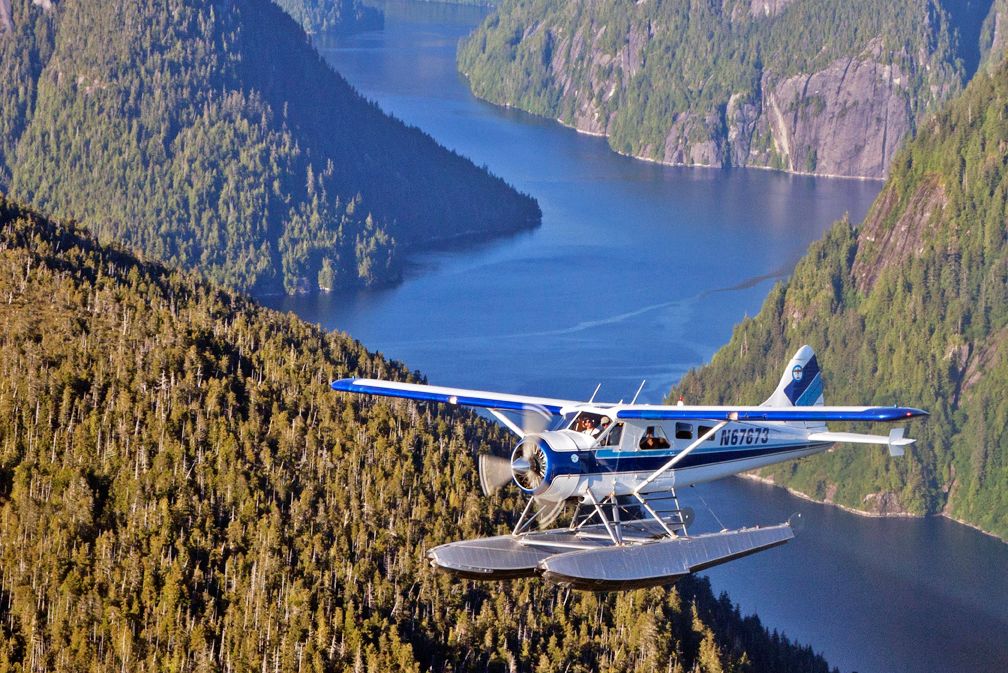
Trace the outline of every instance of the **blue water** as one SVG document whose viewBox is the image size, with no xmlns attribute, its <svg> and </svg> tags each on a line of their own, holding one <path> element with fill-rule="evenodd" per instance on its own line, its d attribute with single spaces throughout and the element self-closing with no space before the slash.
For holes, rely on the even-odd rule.
<svg viewBox="0 0 1008 673">
<path fill-rule="evenodd" d="M 617 156 L 602 139 L 582 135 L 551 122 L 476 101 L 454 69 L 454 45 L 484 16 L 481 9 L 425 3 L 387 3 L 385 31 L 318 43 L 323 55 L 360 90 L 390 112 L 536 197 L 543 211 L 543 226 L 532 232 L 486 244 L 416 254 L 404 282 L 392 288 L 311 297 L 267 298 L 267 302 L 329 328 L 347 331 L 370 347 L 424 372 L 433 383 L 586 399 L 600 381 L 602 399 L 629 399 L 645 378 L 641 401 L 657 402 L 684 372 L 710 358 L 741 318 L 756 313 L 773 282 L 789 273 L 810 242 L 846 212 L 860 221 L 881 183 L 810 178 L 765 171 L 668 168 Z M 877 520 L 858 517 L 793 498 L 780 490 L 730 479 L 686 494 L 705 527 L 735 526 L 779 522 L 800 510 L 808 524 L 793 543 L 708 572 L 716 591 L 726 590 L 746 613 L 757 612 L 765 624 L 814 647 L 841 669 L 862 672 L 992 670 L 1008 671 L 1008 546 L 945 520 Z"/>
</svg>

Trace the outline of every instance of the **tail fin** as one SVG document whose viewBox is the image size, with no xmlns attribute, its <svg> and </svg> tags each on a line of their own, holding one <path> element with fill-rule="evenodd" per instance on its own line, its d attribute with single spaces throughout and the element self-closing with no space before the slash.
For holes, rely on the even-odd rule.
<svg viewBox="0 0 1008 673">
<path fill-rule="evenodd" d="M 813 349 L 809 345 L 804 345 L 797 351 L 788 364 L 774 393 L 761 406 L 785 407 L 792 406 L 820 406 L 824 404 L 822 379 L 820 369 Z"/>
</svg>

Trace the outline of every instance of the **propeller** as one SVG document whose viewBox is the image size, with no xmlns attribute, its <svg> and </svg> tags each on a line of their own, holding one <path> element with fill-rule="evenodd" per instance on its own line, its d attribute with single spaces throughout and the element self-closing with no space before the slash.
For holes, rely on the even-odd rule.
<svg viewBox="0 0 1008 673">
<path fill-rule="evenodd" d="M 519 479 L 525 488 L 533 489 L 542 483 L 546 458 L 541 456 L 542 452 L 533 442 L 520 442 L 521 453 L 516 449 L 509 458 L 488 454 L 481 454 L 478 458 L 478 470 L 481 488 L 485 496 L 490 496 L 509 483 L 513 477 Z M 513 424 L 508 425 L 524 439 L 530 434 L 542 432 L 547 427 L 547 422 L 540 414 L 524 411 L 520 428 Z"/>
<path fill-rule="evenodd" d="M 484 495 L 489 496 L 511 481 L 513 476 L 511 460 L 497 456 L 486 454 L 480 454 L 478 460 L 478 470 L 481 487 Z"/>
<path fill-rule="evenodd" d="M 510 458 L 488 454 L 481 454 L 478 458 L 478 470 L 481 489 L 486 496 L 490 496 L 513 480 L 527 490 L 536 490 L 543 482 L 546 470 L 546 454 L 535 439 L 524 440 L 531 434 L 542 432 L 546 427 L 546 422 L 541 415 L 527 411 L 523 416 L 520 430 L 522 439 L 512 453 Z M 537 518 L 540 528 L 545 527 L 554 522 L 564 509 L 565 501 L 556 502 L 533 496 L 534 505 L 540 513 Z"/>
<path fill-rule="evenodd" d="M 560 500 L 555 502 L 533 497 L 534 503 L 540 510 L 537 520 L 539 528 L 546 528 L 556 520 L 562 512 L 566 504 L 566 500 Z"/>
</svg>

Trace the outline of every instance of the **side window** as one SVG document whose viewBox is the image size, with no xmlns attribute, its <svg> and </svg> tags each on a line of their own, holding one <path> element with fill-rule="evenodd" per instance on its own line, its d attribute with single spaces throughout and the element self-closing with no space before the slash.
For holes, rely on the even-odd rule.
<svg viewBox="0 0 1008 673">
<path fill-rule="evenodd" d="M 670 444 L 661 426 L 647 426 L 643 436 L 639 443 L 639 448 L 643 450 L 656 449 L 662 449 L 669 448 Z"/>
<path fill-rule="evenodd" d="M 713 428 L 709 426 L 700 425 L 698 428 L 698 437 L 702 436 L 709 432 Z M 708 438 L 707 441 L 714 441 L 716 436 L 716 433 Z"/>
<path fill-rule="evenodd" d="M 693 438 L 693 427 L 691 423 L 676 422 L 675 438 L 688 440 Z"/>
<path fill-rule="evenodd" d="M 607 434 L 603 443 L 604 446 L 619 446 L 621 441 L 623 430 L 623 423 L 617 423 Z"/>
</svg>

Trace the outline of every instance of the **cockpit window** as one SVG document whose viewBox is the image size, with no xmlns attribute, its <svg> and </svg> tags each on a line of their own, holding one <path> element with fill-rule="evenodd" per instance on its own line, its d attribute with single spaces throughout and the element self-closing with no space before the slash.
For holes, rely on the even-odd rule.
<svg viewBox="0 0 1008 673">
<path fill-rule="evenodd" d="M 612 421 L 608 416 L 598 414 L 589 412 L 580 412 L 574 419 L 568 429 L 586 434 L 594 437 L 598 437 L 607 430 Z"/>
<path fill-rule="evenodd" d="M 605 436 L 602 441 L 602 445 L 609 447 L 619 446 L 622 438 L 624 423 L 617 423 L 612 428 Z"/>
</svg>

